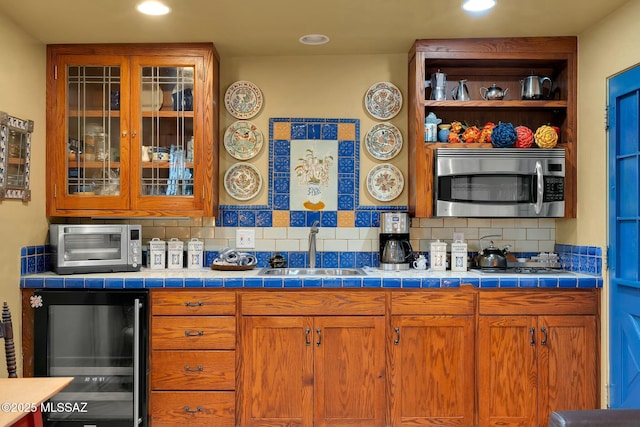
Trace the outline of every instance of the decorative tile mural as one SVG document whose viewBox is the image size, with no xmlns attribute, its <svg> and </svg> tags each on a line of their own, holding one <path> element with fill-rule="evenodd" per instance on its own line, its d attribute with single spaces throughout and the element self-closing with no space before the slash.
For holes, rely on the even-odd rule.
<svg viewBox="0 0 640 427">
<path fill-rule="evenodd" d="M 359 184 L 360 180 L 360 125 L 358 119 L 300 118 L 272 118 L 269 122 L 269 158 L 268 205 L 221 205 L 217 224 L 224 227 L 310 227 L 317 219 L 322 227 L 379 227 L 379 211 L 407 210 L 407 206 L 360 206 Z"/>
</svg>

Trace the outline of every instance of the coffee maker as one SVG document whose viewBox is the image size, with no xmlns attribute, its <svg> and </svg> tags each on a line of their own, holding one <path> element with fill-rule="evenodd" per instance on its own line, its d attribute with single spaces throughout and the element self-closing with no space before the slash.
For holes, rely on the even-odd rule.
<svg viewBox="0 0 640 427">
<path fill-rule="evenodd" d="M 409 269 L 414 257 L 410 241 L 410 236 L 409 232 L 410 226 L 410 221 L 408 213 L 404 212 L 384 212 L 380 214 L 380 225 L 379 246 L 380 268 L 384 270 L 396 271 Z"/>
</svg>

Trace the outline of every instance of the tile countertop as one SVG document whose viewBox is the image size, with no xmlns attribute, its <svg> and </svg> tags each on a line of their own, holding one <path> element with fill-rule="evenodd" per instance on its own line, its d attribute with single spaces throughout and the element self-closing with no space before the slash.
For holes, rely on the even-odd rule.
<svg viewBox="0 0 640 427">
<path fill-rule="evenodd" d="M 405 289 L 458 287 L 462 284 L 469 284 L 481 288 L 602 288 L 603 282 L 602 277 L 564 271 L 548 274 L 479 273 L 475 271 L 459 272 L 435 272 L 428 270 L 411 270 L 400 272 L 388 272 L 375 268 L 365 267 L 366 276 L 293 276 L 279 277 L 259 275 L 260 268 L 246 271 L 216 271 L 209 269 L 155 270 L 143 269 L 139 272 L 58 275 L 52 272 L 21 277 L 20 288 L 109 289 L 175 288 L 352 288 L 372 288 Z"/>
</svg>

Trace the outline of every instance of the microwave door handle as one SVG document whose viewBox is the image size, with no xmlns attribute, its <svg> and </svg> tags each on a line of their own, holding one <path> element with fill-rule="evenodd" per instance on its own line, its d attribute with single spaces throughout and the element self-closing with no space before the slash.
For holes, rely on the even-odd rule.
<svg viewBox="0 0 640 427">
<path fill-rule="evenodd" d="M 537 189 L 536 187 L 537 196 L 536 201 L 534 207 L 536 215 L 540 215 L 542 208 L 544 192 L 544 178 L 542 166 L 540 161 L 536 161 L 535 167 L 535 171 L 537 179 Z"/>
</svg>

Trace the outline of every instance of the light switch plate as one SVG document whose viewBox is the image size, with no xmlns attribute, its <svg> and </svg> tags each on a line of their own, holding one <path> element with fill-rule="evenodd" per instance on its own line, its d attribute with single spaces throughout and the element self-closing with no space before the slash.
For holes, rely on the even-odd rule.
<svg viewBox="0 0 640 427">
<path fill-rule="evenodd" d="M 236 248 L 244 248 L 246 249 L 251 248 L 255 248 L 255 230 L 249 229 L 237 229 L 236 232 Z"/>
</svg>

